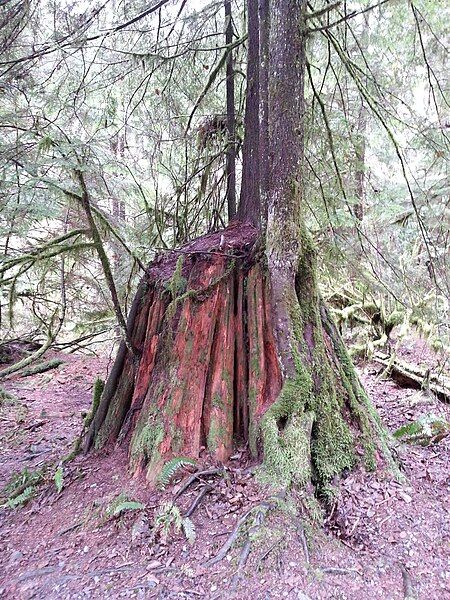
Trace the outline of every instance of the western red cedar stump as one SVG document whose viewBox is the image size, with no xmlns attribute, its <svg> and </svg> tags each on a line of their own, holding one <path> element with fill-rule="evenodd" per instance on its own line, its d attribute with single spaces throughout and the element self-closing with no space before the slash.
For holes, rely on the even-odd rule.
<svg viewBox="0 0 450 600">
<path fill-rule="evenodd" d="M 313 251 L 306 237 L 296 280 L 296 297 L 289 309 L 294 328 L 295 347 L 291 348 L 296 375 L 283 379 L 274 335 L 272 297 L 258 231 L 250 224 L 234 223 L 224 230 L 201 237 L 178 250 L 166 253 L 151 264 L 140 286 L 130 314 L 128 325 L 135 350 L 134 354 L 122 343 L 85 442 L 85 449 L 119 443 L 128 447 L 130 467 L 135 474 L 145 472 L 149 480 L 154 480 L 165 461 L 178 456 L 197 458 L 204 448 L 215 460 L 226 461 L 232 453 L 234 444 L 248 442 L 251 453 L 263 462 L 272 481 L 283 485 L 304 484 L 311 480 L 322 487 L 335 476 L 354 465 L 359 453 L 371 468 L 375 465 L 377 446 L 385 446 L 384 435 L 378 418 L 359 383 L 339 335 L 316 289 Z"/>
</svg>

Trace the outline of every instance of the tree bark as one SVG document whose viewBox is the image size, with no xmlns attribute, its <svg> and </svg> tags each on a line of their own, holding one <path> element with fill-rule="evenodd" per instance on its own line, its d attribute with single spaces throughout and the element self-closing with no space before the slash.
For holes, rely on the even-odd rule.
<svg viewBox="0 0 450 600">
<path fill-rule="evenodd" d="M 227 187 L 226 190 L 227 202 L 228 220 L 231 221 L 236 215 L 236 137 L 235 98 L 234 75 L 234 62 L 233 53 L 231 50 L 227 56 L 226 69 L 226 77 L 227 139 L 226 166 Z M 231 9 L 231 0 L 224 0 L 226 30 L 225 28 L 225 43 L 228 47 L 233 41 L 233 27 Z"/>
<path fill-rule="evenodd" d="M 244 120 L 245 134 L 243 148 L 243 164 L 240 200 L 237 216 L 240 221 L 252 223 L 255 227 L 260 228 L 261 222 L 260 180 L 259 163 L 259 136 L 260 132 L 259 113 L 259 27 L 258 4 L 257 0 L 249 0 L 247 4 L 248 32 L 248 48 L 247 81 L 245 115 Z"/>
<path fill-rule="evenodd" d="M 259 126 L 260 130 L 259 141 L 260 188 L 261 210 L 261 221 L 262 231 L 266 232 L 267 222 L 269 175 L 270 165 L 269 154 L 269 46 L 270 24 L 270 9 L 269 0 L 259 0 L 259 57 L 260 61 L 259 74 Z"/>
<path fill-rule="evenodd" d="M 268 121 L 268 129 L 270 153 L 270 170 L 268 178 L 268 216 L 266 249 L 275 311 L 275 332 L 282 365 L 287 376 L 293 376 L 294 366 L 291 350 L 293 326 L 288 304 L 293 302 L 295 297 L 295 281 L 301 253 L 301 175 L 303 151 L 304 87 L 305 59 L 305 36 L 301 31 L 305 2 L 297 0 L 279 0 L 272 5 L 270 35 Z"/>
</svg>

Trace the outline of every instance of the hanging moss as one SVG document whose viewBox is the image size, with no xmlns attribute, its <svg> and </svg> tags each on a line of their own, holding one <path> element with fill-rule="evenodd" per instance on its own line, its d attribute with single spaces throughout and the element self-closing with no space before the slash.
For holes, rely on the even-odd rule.
<svg viewBox="0 0 450 600">
<path fill-rule="evenodd" d="M 315 415 L 311 412 L 303 412 L 302 399 L 308 391 L 306 382 L 287 380 L 277 400 L 266 413 L 261 422 L 261 430 L 263 442 L 265 478 L 277 486 L 288 487 L 293 484 L 301 486 L 307 483 L 311 477 L 311 430 Z"/>
</svg>

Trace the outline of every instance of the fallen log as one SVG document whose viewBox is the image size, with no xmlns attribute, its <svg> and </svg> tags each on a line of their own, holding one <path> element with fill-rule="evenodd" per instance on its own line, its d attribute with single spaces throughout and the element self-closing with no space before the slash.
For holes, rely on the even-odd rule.
<svg viewBox="0 0 450 600">
<path fill-rule="evenodd" d="M 43 373 L 47 371 L 58 367 L 66 361 L 59 359 L 52 359 L 47 361 L 39 363 L 33 366 L 31 366 L 23 370 L 20 374 L 23 377 L 31 376 L 37 374 Z"/>
<path fill-rule="evenodd" d="M 422 369 L 407 363 L 382 352 L 376 352 L 373 358 L 376 362 L 382 364 L 386 369 L 388 375 L 401 387 L 408 387 L 432 392 L 438 399 L 446 403 L 450 403 L 450 379 L 442 374 L 431 373 L 430 369 Z"/>
</svg>

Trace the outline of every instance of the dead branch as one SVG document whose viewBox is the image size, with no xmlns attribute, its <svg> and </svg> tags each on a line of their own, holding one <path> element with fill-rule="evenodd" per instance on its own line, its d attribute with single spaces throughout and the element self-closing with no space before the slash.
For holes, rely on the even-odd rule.
<svg viewBox="0 0 450 600">
<path fill-rule="evenodd" d="M 52 359 L 47 361 L 40 363 L 25 369 L 22 371 L 21 376 L 24 377 L 31 376 L 37 374 L 43 373 L 47 371 L 58 367 L 66 361 L 59 359 Z"/>
<path fill-rule="evenodd" d="M 202 500 L 213 488 L 211 485 L 205 485 L 201 490 L 199 494 L 198 494 L 185 514 L 184 517 L 190 517 L 198 507 Z"/>
<path fill-rule="evenodd" d="M 181 486 L 174 496 L 174 501 L 181 496 L 181 494 L 185 492 L 190 486 L 195 481 L 201 477 L 207 477 L 205 476 L 215 475 L 223 472 L 225 470 L 222 468 L 213 468 L 206 470 L 197 472 L 188 477 L 185 481 Z"/>
<path fill-rule="evenodd" d="M 271 506 L 269 502 L 265 501 L 249 509 L 238 521 L 235 527 L 216 556 L 208 560 L 204 565 L 207 567 L 211 566 L 221 561 L 232 547 L 238 536 L 241 528 L 250 516 L 258 511 L 259 515 L 259 521 L 258 525 L 260 525 L 265 516 L 265 515 Z"/>
</svg>

